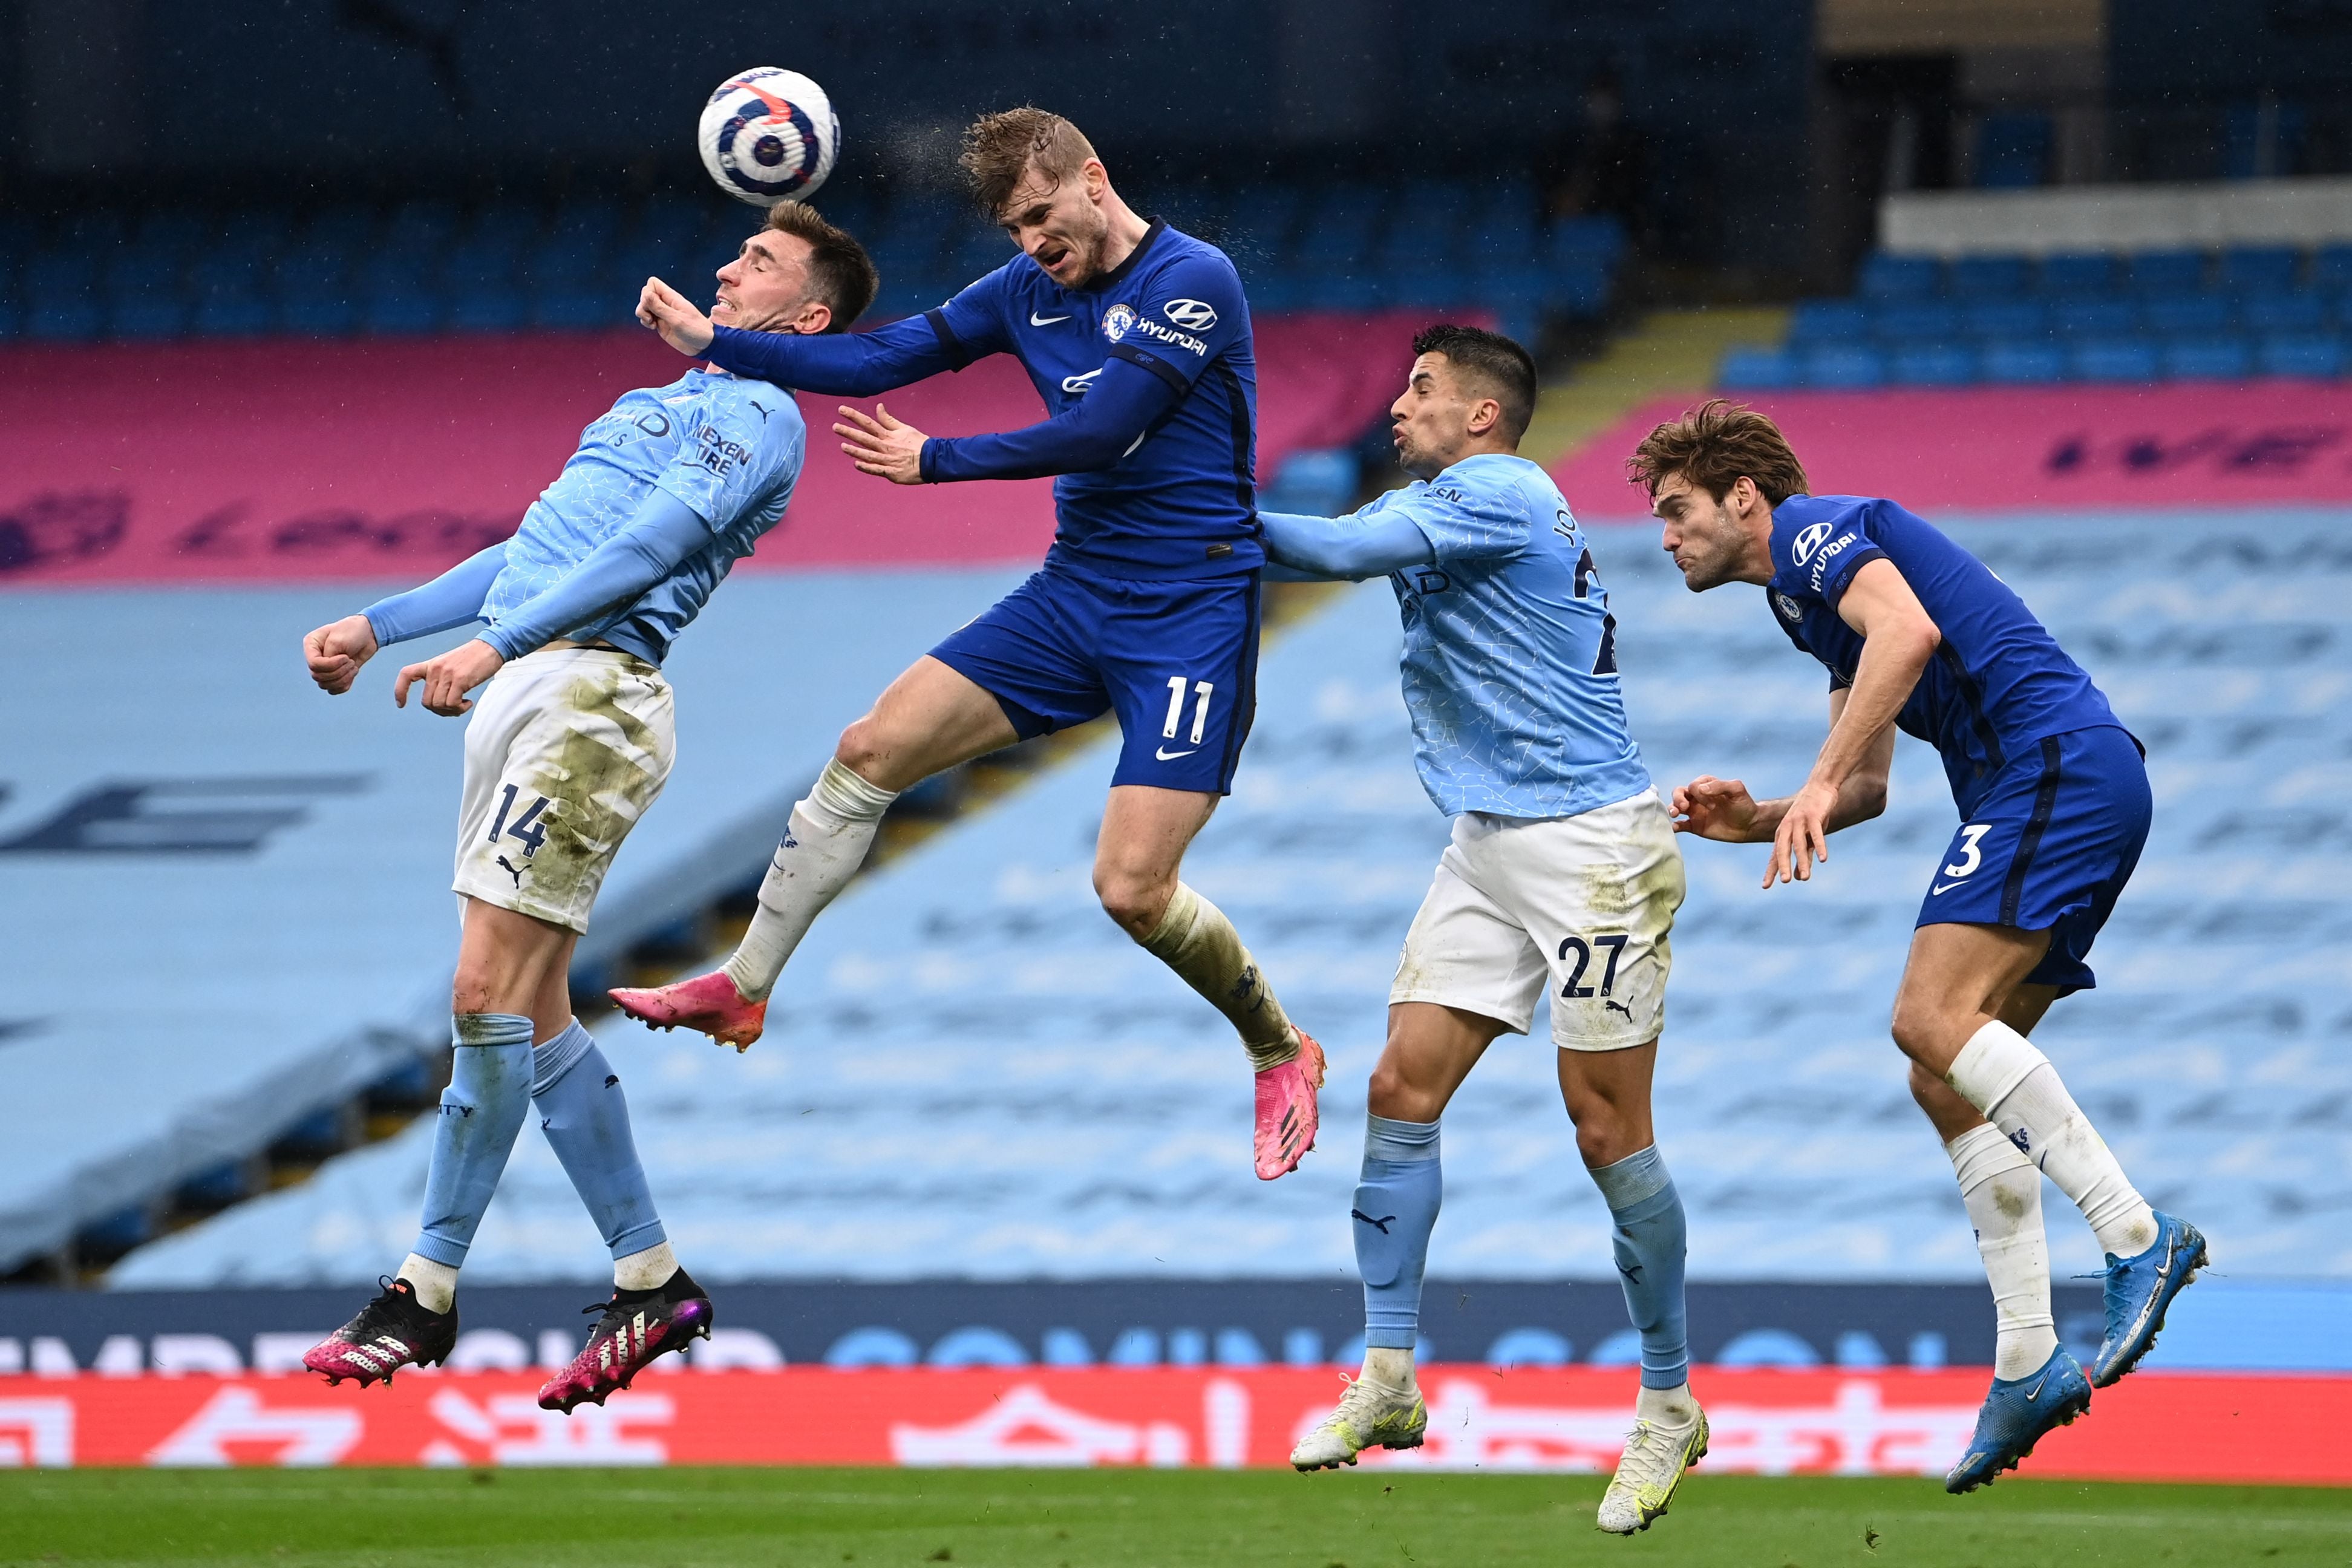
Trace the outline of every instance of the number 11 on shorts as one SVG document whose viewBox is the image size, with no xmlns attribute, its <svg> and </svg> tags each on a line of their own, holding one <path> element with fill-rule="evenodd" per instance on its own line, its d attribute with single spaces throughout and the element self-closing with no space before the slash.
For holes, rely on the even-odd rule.
<svg viewBox="0 0 2352 1568">
<path fill-rule="evenodd" d="M 1210 681 L 1192 682 L 1192 689 L 1197 695 L 1189 737 L 1191 742 L 1198 746 L 1203 740 L 1208 711 L 1214 687 Z M 1173 739 L 1177 736 L 1187 689 L 1187 679 L 1181 675 L 1167 679 L 1171 693 L 1162 737 Z"/>
</svg>

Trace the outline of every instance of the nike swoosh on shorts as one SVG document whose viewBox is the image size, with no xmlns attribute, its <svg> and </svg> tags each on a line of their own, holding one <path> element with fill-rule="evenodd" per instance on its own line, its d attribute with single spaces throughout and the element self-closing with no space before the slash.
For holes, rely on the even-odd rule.
<svg viewBox="0 0 2352 1568">
<path fill-rule="evenodd" d="M 1199 748 L 1195 748 L 1171 752 L 1163 748 L 1155 750 L 1155 759 L 1164 762 L 1178 759 L 1196 753 Z"/>
</svg>

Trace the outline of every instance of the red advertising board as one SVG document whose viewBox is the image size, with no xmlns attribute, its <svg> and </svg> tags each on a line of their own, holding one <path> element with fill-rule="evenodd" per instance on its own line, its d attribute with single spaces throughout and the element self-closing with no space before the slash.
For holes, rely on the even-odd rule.
<svg viewBox="0 0 2352 1568">
<path fill-rule="evenodd" d="M 650 1373 L 634 1389 L 566 1416 L 538 1409 L 536 1374 L 403 1373 L 394 1384 L 363 1391 L 294 1376 L 0 1376 L 0 1466 L 866 1464 L 870 1465 L 1278 1467 L 1297 1437 L 1333 1406 L 1340 1384 L 1330 1369 L 1201 1367 L 1137 1369 L 793 1370 Z M 2099 1394 L 2091 1416 L 2043 1440 L 2028 1473 L 2054 1478 L 2352 1484 L 2352 1377 L 2152 1374 Z M 1961 1453 L 1987 1382 L 1982 1370 L 1860 1372 L 1699 1369 L 1693 1379 L 1713 1426 L 1708 1472 L 1940 1475 Z M 1605 1471 L 1613 1467 L 1629 1419 L 1632 1388 L 1622 1371 L 1448 1366 L 1423 1371 L 1431 1420 L 1423 1448 L 1367 1455 L 1367 1464 L 1455 1469 Z"/>
<path fill-rule="evenodd" d="M 1803 464 L 1816 493 L 1888 496 L 1912 508 L 1975 511 L 2274 505 L 2311 500 L 2340 506 L 2352 495 L 2352 384 L 2275 379 L 2241 384 L 2180 384 L 2146 388 L 2083 385 L 1853 392 L 1760 392 L 1736 395 L 1780 423 Z M 1579 516 L 1598 521 L 1646 513 L 1647 499 L 1624 479 L 1624 461 L 1644 434 L 1709 395 L 1697 392 L 1650 401 L 1580 448 L 1555 474 Z"/>
</svg>

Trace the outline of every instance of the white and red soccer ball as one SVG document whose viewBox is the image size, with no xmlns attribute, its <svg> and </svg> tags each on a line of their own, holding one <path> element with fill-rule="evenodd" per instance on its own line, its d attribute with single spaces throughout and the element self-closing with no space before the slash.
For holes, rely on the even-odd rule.
<svg viewBox="0 0 2352 1568">
<path fill-rule="evenodd" d="M 785 199 L 807 199 L 834 169 L 840 144 L 839 121 L 823 88 L 803 74 L 776 68 L 755 68 L 732 76 L 710 95 L 700 118 L 697 144 L 705 166 L 720 189 L 740 200 L 763 208 Z"/>
</svg>

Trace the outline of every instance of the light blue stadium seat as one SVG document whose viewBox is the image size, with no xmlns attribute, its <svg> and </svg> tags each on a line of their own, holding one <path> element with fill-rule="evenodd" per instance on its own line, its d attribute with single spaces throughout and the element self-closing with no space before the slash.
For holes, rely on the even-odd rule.
<svg viewBox="0 0 2352 1568">
<path fill-rule="evenodd" d="M 1874 314 L 1872 307 L 1864 301 L 1847 299 L 1819 299 L 1803 300 L 1792 311 L 1790 330 L 1792 340 L 1819 341 L 1833 339 L 1854 340 L 1870 336 Z"/>
<path fill-rule="evenodd" d="M 2037 279 L 2042 292 L 2053 296 L 2099 295 L 2114 288 L 2117 274 L 2116 258 L 2108 253 L 2057 253 L 2043 258 Z"/>
<path fill-rule="evenodd" d="M 1948 290 L 1955 297 L 1964 299 L 2010 299 L 2026 294 L 2032 280 L 2032 263 L 2024 256 L 2002 256 L 1984 255 L 1957 258 L 1948 268 Z"/>
<path fill-rule="evenodd" d="M 2236 333 L 2175 337 L 2166 341 L 2160 353 L 2163 374 L 2174 379 L 2213 380 L 2240 380 L 2253 373 L 2255 358 L 2252 342 Z"/>
<path fill-rule="evenodd" d="M 1270 483 L 1261 490 L 1258 503 L 1262 510 L 1338 517 L 1350 510 L 1360 481 L 1360 462 L 1354 452 L 1347 448 L 1297 450 L 1285 458 Z"/>
<path fill-rule="evenodd" d="M 2158 379 L 2162 367 L 2158 348 L 2151 338 L 2136 337 L 2092 337 L 2074 342 L 2068 353 L 2069 368 L 2074 379 L 2092 382 L 2147 382 Z"/>
<path fill-rule="evenodd" d="M 1866 345 L 1831 342 L 1805 345 L 1796 351 L 1801 384 L 1821 389 L 1861 389 L 1877 386 L 1885 381 L 1886 374 L 1885 357 L 1879 350 Z"/>
<path fill-rule="evenodd" d="M 2258 342 L 2256 361 L 2262 374 L 2283 376 L 2329 378 L 2344 374 L 2347 361 L 2345 342 L 2337 336 L 2326 333 L 2284 333 L 2265 335 Z"/>
<path fill-rule="evenodd" d="M 1932 297 L 1940 290 L 1942 277 L 1941 264 L 1932 258 L 1873 253 L 1864 263 L 1858 283 L 1858 294 L 1875 300 L 1916 300 Z"/>
<path fill-rule="evenodd" d="M 2131 258 L 2130 284 L 2133 290 L 2144 296 L 2192 293 L 2205 288 L 2209 263 L 2203 251 L 2185 250 L 2144 251 Z"/>
<path fill-rule="evenodd" d="M 1979 356 L 1980 375 L 1989 383 L 2024 384 L 2064 381 L 2068 375 L 2068 360 L 2064 347 L 2049 339 L 2019 340 L 1995 339 L 1985 343 Z"/>
<path fill-rule="evenodd" d="M 1973 346 L 1960 342 L 1915 342 L 1897 346 L 1887 354 L 1888 382 L 1896 384 L 1923 385 L 1966 385 L 1979 379 L 1979 356 Z"/>
<path fill-rule="evenodd" d="M 1785 348 L 1753 346 L 1738 346 L 1727 351 L 1717 371 L 1717 384 L 1729 390 L 1762 390 L 1787 387 L 1801 384 L 1794 351 Z"/>
</svg>

